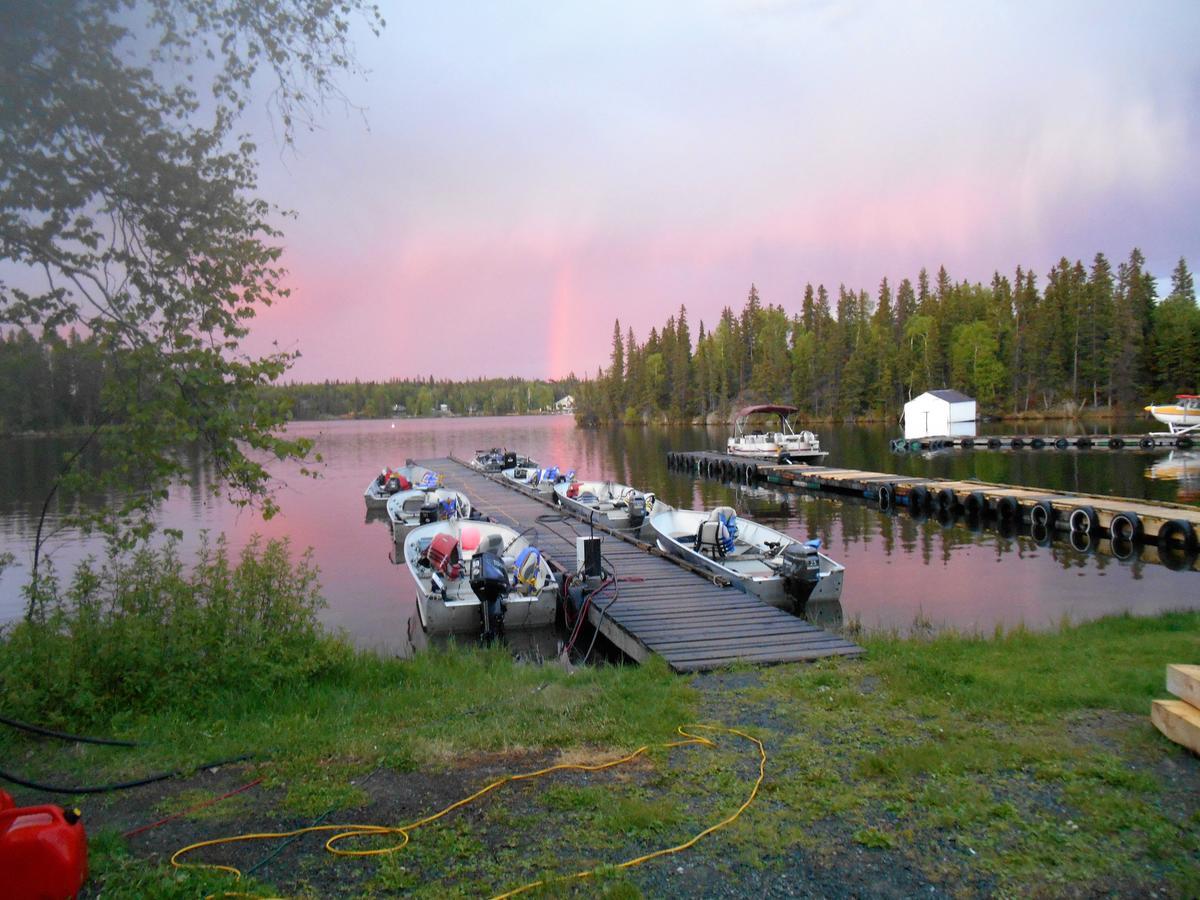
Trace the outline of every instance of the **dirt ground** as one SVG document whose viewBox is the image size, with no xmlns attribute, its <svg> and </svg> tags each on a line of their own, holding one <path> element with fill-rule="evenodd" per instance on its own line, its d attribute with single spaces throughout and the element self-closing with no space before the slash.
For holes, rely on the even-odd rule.
<svg viewBox="0 0 1200 900">
<path fill-rule="evenodd" d="M 190 858 L 233 866 L 253 874 L 287 895 L 328 897 L 499 893 L 545 871 L 573 871 L 597 858 L 612 862 L 654 849 L 668 840 L 650 831 L 603 837 L 589 831 L 596 819 L 546 813 L 549 791 L 577 790 L 590 797 L 615 796 L 617 787 L 636 786 L 653 799 L 657 790 L 653 765 L 634 765 L 617 771 L 555 774 L 553 782 L 522 782 L 458 812 L 437 833 L 414 831 L 413 844 L 387 860 L 335 857 L 323 851 L 323 836 L 309 835 L 282 847 L 279 839 L 210 848 Z M 946 836 L 915 847 L 869 848 L 854 839 L 856 824 L 833 817 L 811 825 L 803 846 L 791 845 L 784 853 L 767 850 L 753 861 L 718 832 L 685 852 L 649 862 L 611 881 L 558 885 L 551 894 L 580 895 L 726 897 L 844 897 L 989 896 L 1004 892 L 972 858 L 974 852 Z M 381 768 L 358 781 L 367 802 L 355 808 L 332 813 L 324 823 L 408 823 L 461 799 L 495 778 L 561 761 L 557 755 L 524 753 L 515 755 L 473 755 L 442 771 L 399 772 Z M 312 824 L 314 820 L 283 811 L 284 790 L 260 784 L 192 816 L 178 818 L 128 839 L 129 852 L 136 857 L 165 863 L 173 852 L 194 841 L 247 832 L 280 832 Z M 163 810 L 236 789 L 266 771 L 248 764 L 236 764 L 95 799 L 83 805 L 90 835 L 102 829 L 130 830 L 162 818 Z M 755 684 L 755 672 L 726 672 L 696 677 L 707 719 L 736 722 L 748 731 L 778 732 L 783 725 L 770 707 L 741 698 L 740 689 Z M 1162 802 L 1177 808 L 1180 820 L 1200 821 L 1200 758 L 1175 755 L 1161 761 L 1155 775 L 1168 787 Z M 1034 896 L 1171 896 L 1171 889 L 1148 889 L 1154 873 L 1130 872 L 1127 880 L 1045 887 Z M 1074 722 L 1073 735 L 1079 742 L 1106 746 L 1115 728 L 1129 725 L 1121 713 L 1100 713 Z M 1060 801 L 1032 785 L 1023 801 L 1054 805 Z M 511 870 L 512 861 L 529 857 L 537 862 L 525 875 Z M 758 799 L 768 824 L 775 818 L 770 795 Z M 738 779 L 753 782 L 753 766 L 739 764 Z M 92 884 L 84 896 L 102 896 Z"/>
</svg>

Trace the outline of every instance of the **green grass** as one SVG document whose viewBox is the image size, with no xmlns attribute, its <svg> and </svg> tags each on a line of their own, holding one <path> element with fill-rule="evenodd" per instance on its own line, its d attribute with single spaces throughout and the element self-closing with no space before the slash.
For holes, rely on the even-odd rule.
<svg viewBox="0 0 1200 900">
<path fill-rule="evenodd" d="M 575 759 L 607 758 L 624 749 L 673 739 L 676 724 L 706 720 L 743 728 L 766 741 L 769 759 L 761 797 L 736 823 L 682 855 L 650 866 L 705 865 L 718 877 L 735 879 L 744 866 L 768 873 L 800 854 L 816 867 L 851 868 L 863 852 L 963 893 L 1043 894 L 1165 891 L 1178 896 L 1200 895 L 1200 800 L 1181 792 L 1200 783 L 1196 759 L 1159 736 L 1148 723 L 1149 701 L 1162 695 L 1165 663 L 1200 659 L 1200 613 L 1118 617 L 1052 632 L 903 639 L 889 635 L 864 636 L 867 658 L 761 669 L 736 687 L 695 689 L 660 663 L 576 671 L 516 663 L 502 651 L 451 650 L 400 662 L 360 653 L 302 683 L 267 694 L 230 691 L 203 703 L 123 716 L 120 733 L 149 742 L 139 750 L 58 747 L 0 732 L 0 756 L 30 774 L 92 780 L 115 779 L 244 752 L 259 754 L 264 793 L 280 799 L 267 815 L 303 820 L 360 803 L 371 790 L 352 785 L 381 765 L 402 772 L 462 773 L 464 783 L 482 785 L 500 771 L 522 771 L 558 750 Z M 657 750 L 634 765 L 596 774 L 565 773 L 505 787 L 470 808 L 413 833 L 412 845 L 369 863 L 327 857 L 315 840 L 298 873 L 266 871 L 289 893 L 325 894 L 332 872 L 352 895 L 475 896 L 619 860 L 684 840 L 737 808 L 757 773 L 757 755 L 739 740 L 723 737 L 716 746 Z M 130 856 L 120 838 L 104 833 L 93 846 L 93 870 L 108 896 L 195 896 L 230 886 L 219 874 L 176 873 Z M 636 869 L 584 883 L 553 882 L 533 896 L 640 896 L 646 876 Z M 234 818 L 261 803 L 257 788 L 242 805 L 196 814 L 196 839 L 229 833 Z M 164 802 L 160 814 L 181 809 L 206 795 L 185 792 Z"/>
</svg>

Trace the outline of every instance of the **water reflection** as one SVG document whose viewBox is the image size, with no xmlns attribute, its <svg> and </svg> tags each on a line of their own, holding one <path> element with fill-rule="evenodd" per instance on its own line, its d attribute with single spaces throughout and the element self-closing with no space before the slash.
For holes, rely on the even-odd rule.
<svg viewBox="0 0 1200 900">
<path fill-rule="evenodd" d="M 995 624 L 1040 627 L 1127 610 L 1147 612 L 1184 606 L 1200 609 L 1200 581 L 1193 556 L 1167 553 L 1161 560 L 1153 547 L 1086 546 L 1067 534 L 1035 532 L 1003 523 L 947 515 L 914 518 L 906 511 L 884 514 L 868 502 L 776 487 L 723 484 L 666 469 L 666 451 L 721 447 L 727 435 L 724 428 L 625 428 L 578 430 L 562 416 L 412 421 L 293 423 L 291 433 L 312 438 L 326 461 L 321 478 L 311 481 L 282 470 L 281 515 L 267 522 L 207 494 L 210 472 L 199 455 L 188 460 L 195 485 L 173 491 L 162 512 L 162 524 L 185 531 L 185 553 L 203 528 L 227 533 L 235 553 L 253 533 L 290 539 L 296 548 L 313 547 L 329 606 L 324 620 L 365 646 L 400 654 L 410 647 L 407 622 L 414 609 L 413 588 L 405 568 L 393 564 L 386 516 L 365 515 L 361 490 L 373 472 L 408 458 L 469 457 L 477 448 L 504 445 L 578 471 L 580 477 L 610 479 L 651 489 L 672 506 L 701 509 L 725 504 L 801 539 L 820 537 L 831 556 L 848 567 L 842 601 L 847 619 L 871 627 L 907 628 L 917 621 L 990 633 Z M 1020 484 L 1168 500 L 1186 500 L 1200 470 L 1200 454 L 1045 450 L 1025 452 L 956 451 L 928 459 L 888 451 L 889 428 L 820 428 L 832 464 L 878 471 Z M 19 614 L 21 586 L 43 493 L 69 444 L 47 438 L 0 442 L 0 524 L 0 549 L 16 553 L 19 565 L 0 576 L 0 621 Z M 102 544 L 65 531 L 53 545 L 60 573 L 88 553 L 101 554 Z M 104 497 L 65 498 L 51 513 L 58 525 L 73 505 L 103 503 Z"/>
</svg>

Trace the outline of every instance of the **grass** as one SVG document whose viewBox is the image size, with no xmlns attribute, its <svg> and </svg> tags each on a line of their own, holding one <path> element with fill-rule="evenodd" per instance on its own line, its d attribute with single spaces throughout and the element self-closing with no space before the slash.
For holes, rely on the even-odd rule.
<svg viewBox="0 0 1200 900">
<path fill-rule="evenodd" d="M 360 653 L 303 684 L 265 696 L 230 691 L 208 702 L 127 716 L 121 733 L 147 741 L 143 749 L 57 748 L 0 733 L 0 755 L 30 774 L 100 781 L 249 751 L 260 756 L 265 795 L 277 799 L 272 815 L 307 820 L 332 809 L 349 810 L 377 791 L 351 784 L 381 767 L 416 778 L 451 775 L 476 788 L 501 772 L 528 770 L 550 759 L 597 760 L 640 745 L 672 740 L 675 724 L 700 720 L 738 726 L 766 740 L 770 760 L 761 796 L 738 821 L 682 855 L 580 884 L 555 882 L 533 896 L 661 895 L 675 866 L 701 867 L 718 883 L 738 885 L 755 872 L 765 879 L 802 859 L 815 870 L 856 878 L 860 854 L 878 854 L 889 873 L 913 872 L 895 891 L 910 891 L 932 881 L 961 894 L 1200 893 L 1200 761 L 1158 736 L 1148 722 L 1149 700 L 1162 695 L 1165 663 L 1200 659 L 1200 613 L 1178 613 L 1147 619 L 1118 617 L 1041 634 L 1020 631 L 992 636 L 864 637 L 867 658 L 716 674 L 692 683 L 669 673 L 661 663 L 576 671 L 519 664 L 500 651 L 444 651 L 401 662 Z M 757 756 L 736 740 L 720 740 L 717 747 L 658 750 L 632 766 L 600 773 L 566 773 L 506 787 L 466 810 L 416 832 L 403 851 L 367 862 L 328 858 L 314 841 L 299 868 L 259 874 L 283 879 L 283 893 L 324 895 L 336 888 L 356 895 L 479 896 L 535 879 L 608 864 L 681 841 L 736 809 L 757 773 Z M 177 874 L 131 856 L 121 840 L 107 833 L 93 844 L 93 870 L 106 896 L 195 896 L 229 886 L 206 873 Z M 195 817 L 196 839 L 228 833 L 247 808 L 217 806 Z M 208 795 L 183 793 L 163 802 L 160 813 L 182 809 Z M 848 881 L 844 890 L 869 894 L 871 885 Z M 261 802 L 257 791 L 244 796 L 251 812 Z"/>
</svg>

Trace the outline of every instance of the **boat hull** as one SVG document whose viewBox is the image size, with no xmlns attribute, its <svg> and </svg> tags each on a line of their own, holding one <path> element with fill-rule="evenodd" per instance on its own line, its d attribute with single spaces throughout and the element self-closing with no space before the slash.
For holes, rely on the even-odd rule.
<svg viewBox="0 0 1200 900">
<path fill-rule="evenodd" d="M 650 534 L 660 550 L 683 560 L 694 566 L 726 580 L 746 593 L 756 596 L 773 606 L 790 611 L 797 611 L 797 599 L 787 590 L 785 579 L 773 571 L 758 555 L 758 548 L 765 547 L 768 541 L 784 546 L 799 542 L 783 533 L 748 520 L 738 518 L 739 536 L 730 555 L 717 559 L 695 550 L 690 542 L 701 522 L 708 518 L 708 514 L 693 511 L 665 510 L 652 516 L 648 522 Z M 844 567 L 824 554 L 819 554 L 819 578 L 805 602 L 840 602 L 844 578 Z"/>
<path fill-rule="evenodd" d="M 421 525 L 420 516 L 421 508 L 431 503 L 435 505 L 452 500 L 456 503 L 456 512 L 453 518 L 469 519 L 472 511 L 470 500 L 464 493 L 444 488 L 440 488 L 430 491 L 415 489 L 391 496 L 385 506 L 396 548 L 398 562 L 403 549 L 403 541 L 409 532 Z"/>
<path fill-rule="evenodd" d="M 647 517 L 643 516 L 637 523 L 631 523 L 628 501 L 636 498 L 647 499 L 645 494 L 627 485 L 611 482 L 588 482 L 557 483 L 553 489 L 559 505 L 588 520 L 593 520 L 612 528 L 623 530 L 641 527 Z M 579 496 L 594 496 L 594 501 L 582 500 L 569 494 L 576 485 L 579 489 Z"/>
<path fill-rule="evenodd" d="M 461 519 L 427 524 L 411 529 L 403 539 L 403 557 L 414 582 L 418 616 L 423 629 L 431 633 L 480 634 L 483 624 L 481 603 L 470 587 L 467 574 L 473 554 L 487 548 L 502 555 L 507 566 L 530 543 L 512 529 L 497 523 Z M 546 559 L 539 561 L 535 583 L 528 588 L 512 589 L 504 599 L 504 630 L 514 630 L 545 627 L 554 624 L 557 605 L 558 585 Z M 451 534 L 461 555 L 462 573 L 456 578 L 447 577 L 420 563 L 422 548 L 440 534 Z M 463 549 L 468 533 L 472 533 L 471 549 Z"/>
<path fill-rule="evenodd" d="M 367 510 L 374 511 L 386 511 L 388 500 L 395 495 L 388 492 L 384 486 L 379 484 L 377 478 L 371 480 L 364 492 L 364 498 Z M 408 465 L 392 471 L 403 476 L 413 485 L 413 490 L 433 490 L 435 487 L 421 487 L 420 483 L 429 473 L 440 478 L 436 472 L 423 466 Z"/>
<path fill-rule="evenodd" d="M 829 455 L 827 451 L 794 449 L 790 450 L 775 450 L 765 447 L 760 449 L 744 447 L 736 447 L 729 446 L 727 450 L 728 455 L 749 459 L 778 461 L 782 456 L 793 462 L 817 463 Z"/>
</svg>

